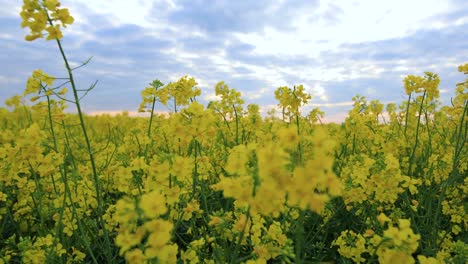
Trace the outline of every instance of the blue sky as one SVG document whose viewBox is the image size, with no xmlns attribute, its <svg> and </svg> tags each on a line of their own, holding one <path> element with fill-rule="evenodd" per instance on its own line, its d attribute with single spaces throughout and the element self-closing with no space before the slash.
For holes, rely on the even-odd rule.
<svg viewBox="0 0 468 264">
<path fill-rule="evenodd" d="M 98 80 L 98 87 L 83 100 L 84 110 L 89 113 L 128 111 L 136 111 L 140 100 L 140 91 L 152 80 L 159 79 L 165 83 L 176 80 L 185 75 L 194 76 L 203 92 L 201 101 L 206 102 L 214 99 L 214 85 L 221 80 L 242 92 L 246 102 L 259 104 L 265 112 L 276 104 L 273 92 L 278 86 L 303 84 L 313 98 L 306 111 L 318 106 L 324 111 L 328 121 L 341 121 L 350 107 L 352 97 L 357 94 L 386 102 L 400 102 L 406 98 L 402 84 L 403 77 L 409 74 L 421 74 L 425 71 L 434 71 L 441 76 L 442 101 L 448 103 L 454 92 L 455 84 L 464 78 L 455 68 L 468 60 L 468 0 L 433 0 L 353 1 L 347 0 L 327 1 L 311 0 L 271 1 L 267 0 L 239 1 L 116 0 L 110 1 L 62 0 L 62 6 L 68 7 L 76 22 L 65 30 L 63 42 L 71 62 L 76 65 L 93 55 L 92 63 L 77 71 L 78 85 L 83 88 Z M 20 28 L 19 12 L 23 1 L 0 0 L 0 64 L 0 107 L 7 98 L 23 91 L 27 78 L 33 70 L 40 68 L 56 77 L 65 76 L 62 62 L 54 42 L 40 40 L 32 42 L 23 41 L 27 31 Z"/>
</svg>

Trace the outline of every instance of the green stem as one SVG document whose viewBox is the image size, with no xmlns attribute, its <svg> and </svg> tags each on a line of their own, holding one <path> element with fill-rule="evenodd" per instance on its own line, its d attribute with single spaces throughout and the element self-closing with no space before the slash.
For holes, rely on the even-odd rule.
<svg viewBox="0 0 468 264">
<path fill-rule="evenodd" d="M 68 73 L 68 78 L 72 87 L 74 99 L 80 122 L 80 127 L 81 127 L 86 144 L 86 148 L 89 156 L 93 174 L 94 185 L 96 192 L 96 196 L 98 208 L 97 216 L 98 220 L 99 226 L 104 232 L 104 236 L 107 248 L 107 253 L 111 252 L 110 251 L 110 244 L 108 232 L 105 226 L 104 221 L 102 217 L 104 213 L 102 202 L 102 197 L 100 187 L 100 183 L 99 178 L 97 172 L 97 167 L 95 161 L 94 155 L 92 151 L 90 140 L 88 135 L 84 120 L 84 115 L 81 108 L 80 100 L 75 82 L 72 71 L 65 53 L 60 40 L 57 37 L 56 42 L 60 51 L 60 53 L 65 64 L 66 69 Z M 54 26 L 53 22 L 48 15 L 48 21 L 50 26 Z"/>
<path fill-rule="evenodd" d="M 463 124 L 465 120 L 465 117 L 467 113 L 468 109 L 468 100 L 464 100 L 464 110 L 462 115 L 460 119 L 460 125 L 457 133 L 454 157 L 453 166 L 454 170 L 457 167 L 458 161 L 459 156 L 465 144 L 467 130 L 466 127 L 467 124 L 465 124 L 465 138 L 463 139 L 463 143 L 461 143 L 462 139 Z M 460 148 L 458 147 L 461 146 Z"/>
<path fill-rule="evenodd" d="M 152 137 L 151 136 L 152 122 L 153 122 L 154 114 L 154 110 L 156 101 L 156 97 L 153 97 L 152 107 L 151 110 L 149 124 L 147 134 L 148 138 Z M 147 161 L 148 143 L 145 148 L 145 160 Z M 151 141 L 152 143 L 152 140 Z"/>
<path fill-rule="evenodd" d="M 297 146 L 298 154 L 299 164 L 302 164 L 302 148 L 300 140 L 300 127 L 299 110 L 297 110 L 296 115 L 296 124 L 297 132 L 299 139 L 298 145 Z"/>
<path fill-rule="evenodd" d="M 304 235 L 304 213 L 301 209 L 300 214 L 298 220 L 296 223 L 295 232 L 295 263 L 303 263 L 302 256 L 303 251 Z"/>
<path fill-rule="evenodd" d="M 413 161 L 416 149 L 419 142 L 419 134 L 420 122 L 422 110 L 424 104 L 425 94 L 426 96 L 426 91 L 425 91 L 422 97 L 421 103 L 418 115 L 418 120 L 416 130 L 416 135 L 415 142 L 410 159 L 409 160 L 408 172 L 407 175 L 410 175 L 413 163 Z M 405 128 L 406 130 L 406 127 Z"/>
<path fill-rule="evenodd" d="M 234 112 L 235 116 L 236 132 L 236 145 L 239 145 L 239 121 L 237 111 L 235 105 L 232 105 Z"/>
<path fill-rule="evenodd" d="M 50 129 L 53 141 L 54 147 L 55 152 L 58 153 L 58 146 L 55 132 L 53 124 L 52 113 L 51 105 L 50 96 L 47 96 L 48 112 L 48 116 L 50 125 Z M 55 180 L 53 174 L 51 176 L 52 182 L 54 189 L 55 193 L 59 193 L 57 191 Z"/>
<path fill-rule="evenodd" d="M 411 92 L 408 98 L 406 110 L 405 121 L 404 134 L 406 138 L 406 134 L 408 123 L 409 110 L 411 97 L 412 93 L 411 95 Z"/>
<path fill-rule="evenodd" d="M 84 244 L 90 256 L 95 264 L 99 263 L 96 258 L 93 251 L 90 246 L 90 242 L 85 238 L 87 237 L 82 227 L 86 227 L 86 224 L 82 222 L 80 216 L 79 218 L 75 203 L 72 196 L 71 189 L 68 183 L 67 172 L 65 165 L 61 165 L 61 174 L 64 185 L 64 194 L 63 205 L 60 212 L 59 218 L 59 222 L 57 227 L 60 231 L 61 234 L 63 230 L 63 215 L 64 209 L 66 205 L 66 198 L 68 197 L 73 215 L 77 220 L 78 228 L 81 235 L 80 238 Z M 65 143 L 66 152 L 70 153 L 70 157 L 72 158 L 72 163 L 75 170 L 77 169 L 70 147 L 70 143 L 66 131 L 65 132 L 65 137 L 66 145 Z M 65 130 L 65 122 L 62 119 L 62 125 Z M 77 185 L 76 180 L 74 185 Z"/>
<path fill-rule="evenodd" d="M 84 115 L 81 108 L 80 101 L 74 79 L 71 67 L 70 66 L 61 43 L 59 39 L 56 39 L 56 41 L 63 59 L 69 76 L 70 83 L 72 87 L 74 99 L 80 122 L 80 127 L 81 127 L 86 144 L 86 148 L 89 156 L 92 168 L 93 175 L 97 198 L 99 215 L 99 220 L 102 225 L 102 218 L 101 216 L 103 212 L 101 194 L 99 186 L 99 179 L 97 173 L 97 168 L 95 162 L 94 155 L 92 151 L 91 146 L 90 140 L 88 135 L 84 120 Z M 53 25 L 51 19 L 50 21 L 51 25 Z"/>
<path fill-rule="evenodd" d="M 152 105 L 150 118 L 149 125 L 147 133 L 148 137 L 152 136 L 151 135 L 151 132 L 152 124 L 154 116 L 154 110 L 156 101 L 156 97 L 154 97 L 153 100 Z"/>
<path fill-rule="evenodd" d="M 244 237 L 246 228 L 248 223 L 249 223 L 250 213 L 250 205 L 247 210 L 246 217 L 246 221 L 244 226 L 243 227 L 242 231 L 239 235 L 239 237 L 235 247 L 233 256 L 231 259 L 230 263 L 232 264 L 237 263 L 237 259 L 242 241 Z"/>
</svg>

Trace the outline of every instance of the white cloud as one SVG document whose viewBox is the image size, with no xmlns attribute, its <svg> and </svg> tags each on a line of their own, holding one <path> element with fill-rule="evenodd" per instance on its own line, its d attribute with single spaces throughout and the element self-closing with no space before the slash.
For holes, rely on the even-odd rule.
<svg viewBox="0 0 468 264">
<path fill-rule="evenodd" d="M 450 7 L 448 1 L 426 0 L 411 0 L 380 1 L 366 0 L 356 2 L 345 0 L 322 2 L 318 10 L 305 9 L 295 15 L 292 23 L 295 27 L 295 31 L 285 32 L 276 30 L 271 27 L 266 27 L 263 33 L 251 33 L 247 34 L 235 33 L 234 36 L 245 42 L 256 46 L 255 51 L 259 54 L 309 55 L 318 56 L 321 51 L 333 49 L 344 43 L 356 43 L 401 37 L 412 31 L 422 28 L 434 28 L 442 23 L 437 21 L 428 21 L 429 17 L 448 11 Z M 129 1 L 125 0 L 105 1 L 75 0 L 70 3 L 84 4 L 94 12 L 107 16 L 110 20 L 117 24 L 134 24 L 147 28 L 150 35 L 160 29 L 173 27 L 161 21 L 154 23 L 155 19 L 164 16 L 168 11 L 177 9 L 176 1 L 166 0 L 153 1 L 149 0 Z M 337 18 L 340 22 L 328 24 L 318 20 L 333 5 L 344 11 Z M 179 34 L 188 35 L 199 35 L 203 33 L 175 29 Z M 158 13 L 150 13 L 154 5 L 163 6 Z M 82 16 L 78 10 L 73 10 L 74 15 L 78 18 Z M 459 19 L 458 24 L 466 23 L 465 19 Z M 274 9 L 274 2 L 270 7 Z"/>
<path fill-rule="evenodd" d="M 268 91 L 268 89 L 266 88 L 262 88 L 257 91 L 250 91 L 246 92 L 245 97 L 250 100 L 253 100 L 258 99 L 264 96 Z"/>
<path fill-rule="evenodd" d="M 333 49 L 344 43 L 356 43 L 381 40 L 402 37 L 413 31 L 423 28 L 433 28 L 437 22 L 427 22 L 428 17 L 448 11 L 450 6 L 448 2 L 433 0 L 413 0 L 377 1 L 371 0 L 359 1 L 358 3 L 346 0 L 340 0 L 332 2 L 345 11 L 340 18 L 340 23 L 327 25 L 316 20 L 314 14 L 310 15 L 306 12 L 297 14 L 299 21 L 295 32 L 280 32 L 271 28 L 266 29 L 263 36 L 255 33 L 245 34 L 236 34 L 240 39 L 256 47 L 256 52 L 263 54 L 282 54 L 295 55 L 306 54 L 317 56 L 323 51 Z M 332 1 L 323 1 L 322 8 L 326 7 Z"/>
<path fill-rule="evenodd" d="M 0 1 L 1 6 L 0 11 L 0 17 L 4 16 L 7 17 L 14 17 L 19 16 L 19 12 L 20 14 L 22 4 L 21 3 L 22 1 L 9 1 L 3 0 L 5 1 Z"/>
<path fill-rule="evenodd" d="M 221 99 L 221 98 L 214 93 L 207 93 L 202 96 L 203 100 L 208 101 L 208 102 L 211 101 L 217 101 Z"/>
<path fill-rule="evenodd" d="M 75 3 L 84 4 L 95 13 L 102 14 L 108 16 L 114 23 L 119 24 L 133 24 L 145 26 L 149 26 L 145 18 L 149 13 L 151 9 L 153 1 L 149 0 L 128 1 L 126 0 L 101 1 L 87 0 L 74 0 L 69 4 L 73 5 Z M 72 15 L 81 17 L 78 10 L 74 10 Z"/>
<path fill-rule="evenodd" d="M 376 91 L 377 92 L 375 88 L 371 87 L 367 87 L 366 90 L 365 89 L 367 95 L 370 96 L 376 95 Z"/>
<path fill-rule="evenodd" d="M 91 102 L 100 107 L 94 109 L 116 109 L 139 104 L 132 101 L 136 92 L 132 85 L 141 86 L 155 74 L 165 82 L 174 81 L 187 74 L 193 75 L 203 90 L 202 100 L 214 100 L 213 86 L 221 80 L 243 92 L 243 97 L 253 103 L 260 102 L 266 105 L 274 103 L 273 92 L 276 87 L 303 84 L 312 95 L 316 106 L 326 107 L 335 113 L 350 105 L 349 99 L 357 93 L 384 98 L 402 85 L 397 75 L 422 74 L 425 70 L 442 71 L 441 79 L 446 80 L 447 74 L 451 82 L 460 76 L 455 69 L 466 54 L 465 36 L 459 32 L 465 32 L 468 16 L 452 17 L 448 12 L 457 11 L 452 1 L 422 0 L 397 0 L 389 2 L 368 0 L 356 1 L 341 0 L 333 1 L 320 1 L 321 5 L 318 9 L 297 9 L 285 24 L 295 26 L 288 31 L 275 24 L 278 20 L 265 22 L 251 30 L 239 29 L 228 24 L 219 26 L 210 31 L 211 22 L 225 21 L 223 15 L 208 13 L 209 18 L 197 15 L 205 10 L 190 10 L 186 23 L 196 23 L 206 18 L 200 25 L 204 27 L 187 30 L 187 24 L 170 23 L 170 10 L 181 10 L 174 0 L 99 1 L 83 0 L 71 0 L 63 3 L 75 18 L 76 23 L 66 29 L 64 43 L 74 65 L 90 56 L 94 56 L 92 66 L 79 72 L 100 80 L 96 98 L 112 93 L 118 93 L 113 106 L 103 105 L 97 99 Z M 43 47 L 55 48 L 47 42 L 24 43 L 18 14 L 21 4 L 10 0 L 0 0 L 5 8 L 0 9 L 0 19 L 6 19 L 2 26 L 7 30 L 0 32 L 0 45 L 5 52 L 0 58 L 13 66 L 6 67 L 4 75 L 18 76 L 24 70 L 24 76 L 30 74 L 30 69 L 43 67 L 43 61 L 50 59 L 52 53 Z M 17 81 L 0 77 L 2 87 L 20 86 Z M 274 11 L 286 1 L 278 0 L 266 9 Z M 47 64 L 54 70 L 62 65 L 58 57 L 53 64 Z M 251 4 L 241 5 L 240 10 L 248 10 Z M 236 25 L 242 27 L 250 26 L 250 21 Z M 199 9 L 204 9 L 203 2 L 198 2 L 203 4 L 193 5 Z M 3 89 L 2 93 L 6 95 L 10 90 Z M 247 34 L 231 32 L 252 32 Z M 444 87 L 452 87 L 444 83 Z"/>
</svg>

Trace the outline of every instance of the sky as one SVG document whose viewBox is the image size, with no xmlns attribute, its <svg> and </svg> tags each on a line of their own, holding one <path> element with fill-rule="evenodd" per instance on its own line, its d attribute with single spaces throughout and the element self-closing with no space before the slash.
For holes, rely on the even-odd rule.
<svg viewBox="0 0 468 264">
<path fill-rule="evenodd" d="M 328 122 L 342 122 L 352 106 L 352 97 L 358 94 L 371 100 L 377 99 L 384 103 L 401 102 L 406 99 L 402 79 L 409 74 L 422 75 L 425 70 L 440 74 L 441 101 L 447 105 L 454 94 L 456 83 L 464 80 L 464 76 L 457 72 L 457 66 L 468 62 L 468 0 L 394 0 L 390 1 L 360 0 L 289 0 L 237 0 L 204 1 L 200 0 L 112 0 L 62 0 L 62 6 L 68 8 L 76 23 L 64 29 L 63 45 L 72 65 L 78 65 L 92 56 L 91 63 L 75 71 L 79 88 L 86 88 L 97 80 L 97 87 L 82 100 L 83 109 L 90 114 L 119 112 L 124 110 L 135 113 L 141 100 L 140 93 L 152 80 L 159 79 L 164 83 L 173 82 L 186 75 L 194 77 L 202 90 L 200 101 L 205 103 L 215 99 L 214 85 L 222 80 L 230 87 L 241 91 L 246 103 L 258 103 L 264 113 L 277 105 L 273 91 L 280 86 L 303 85 L 312 96 L 312 100 L 303 109 L 304 114 L 316 107 L 324 111 Z M 24 41 L 27 30 L 20 27 L 20 13 L 22 1 L 0 0 L 0 107 L 5 106 L 4 100 L 23 91 L 28 77 L 36 69 L 41 69 L 55 77 L 65 77 L 66 73 L 55 42 L 42 39 L 31 42 Z M 168 110 L 163 106 L 158 106 L 160 111 Z"/>
</svg>

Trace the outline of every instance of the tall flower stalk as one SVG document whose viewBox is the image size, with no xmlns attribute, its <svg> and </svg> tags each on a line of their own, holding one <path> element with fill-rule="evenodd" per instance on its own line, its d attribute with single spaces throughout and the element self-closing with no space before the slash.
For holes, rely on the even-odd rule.
<svg viewBox="0 0 468 264">
<path fill-rule="evenodd" d="M 71 67 L 63 47 L 61 39 L 64 37 L 60 27 L 65 28 L 73 23 L 74 19 L 70 14 L 67 8 L 60 8 L 60 3 L 56 0 L 46 0 L 42 1 L 34 0 L 25 0 L 21 12 L 22 21 L 21 26 L 30 28 L 31 33 L 24 38 L 28 41 L 32 41 L 43 37 L 46 31 L 46 40 L 55 40 L 65 65 L 68 77 L 66 78 L 72 87 L 73 100 L 66 100 L 76 106 L 79 122 L 85 143 L 85 147 L 88 155 L 91 166 L 94 185 L 96 194 L 98 226 L 104 231 L 105 244 L 109 250 L 110 244 L 109 237 L 102 217 L 104 213 L 103 199 L 101 189 L 101 184 L 98 173 L 95 157 L 86 125 L 81 105 L 81 98 L 78 92 L 84 92 L 86 94 L 95 87 L 96 82 L 87 89 L 78 89 L 73 74 L 74 68 Z M 58 93 L 55 94 L 60 97 Z"/>
</svg>

